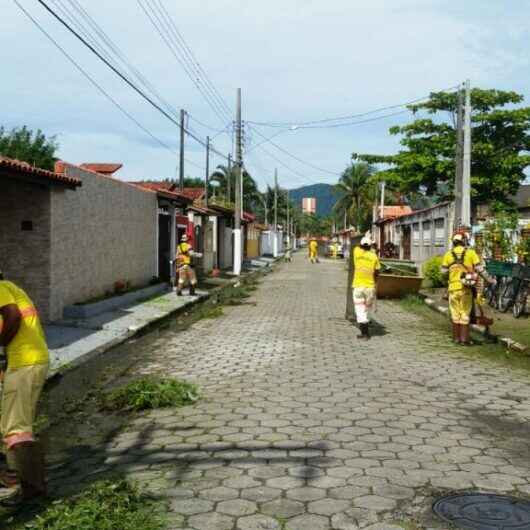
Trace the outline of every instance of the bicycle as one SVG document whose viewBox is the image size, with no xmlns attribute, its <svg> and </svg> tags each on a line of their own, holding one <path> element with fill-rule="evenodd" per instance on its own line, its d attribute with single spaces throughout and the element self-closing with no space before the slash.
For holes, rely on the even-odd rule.
<svg viewBox="0 0 530 530">
<path fill-rule="evenodd" d="M 512 308 L 512 313 L 515 318 L 520 318 L 526 311 L 527 300 L 530 289 L 529 281 L 526 279 L 522 279 L 516 296 Z"/>
</svg>

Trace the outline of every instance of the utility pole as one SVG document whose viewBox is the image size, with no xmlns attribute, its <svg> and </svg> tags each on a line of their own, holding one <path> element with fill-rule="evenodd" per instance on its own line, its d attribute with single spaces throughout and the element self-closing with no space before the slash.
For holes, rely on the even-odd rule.
<svg viewBox="0 0 530 530">
<path fill-rule="evenodd" d="M 210 167 L 209 169 L 210 157 L 210 138 L 208 135 L 206 138 L 206 162 L 205 183 L 205 205 L 207 208 L 208 204 L 208 193 L 209 179 L 209 175 Z"/>
<path fill-rule="evenodd" d="M 275 178 L 274 183 L 275 181 L 274 194 L 274 231 L 276 232 L 278 224 L 277 208 L 278 202 L 278 182 L 277 169 L 275 169 Z"/>
<path fill-rule="evenodd" d="M 235 194 L 234 247 L 233 273 L 238 276 L 241 274 L 242 262 L 242 243 L 241 230 L 242 202 L 241 192 L 242 170 L 243 161 L 242 160 L 242 129 L 241 106 L 241 91 L 240 87 L 237 91 L 236 120 L 236 171 Z"/>
<path fill-rule="evenodd" d="M 381 196 L 380 213 L 378 217 L 380 219 L 384 218 L 385 195 L 386 182 L 382 180 L 381 187 Z"/>
<path fill-rule="evenodd" d="M 287 245 L 289 249 L 290 247 L 290 221 L 289 194 L 289 190 L 287 190 L 287 209 L 286 207 L 287 213 L 287 220 L 286 224 L 287 236 Z"/>
<path fill-rule="evenodd" d="M 464 137 L 464 129 L 463 125 L 464 119 L 464 92 L 459 88 L 457 103 L 456 141 L 455 166 L 456 170 L 454 191 L 455 199 L 454 228 L 457 229 L 462 223 L 462 205 L 463 163 Z"/>
<path fill-rule="evenodd" d="M 228 154 L 227 173 L 227 200 L 230 205 L 231 202 L 231 190 L 232 166 L 232 162 L 231 153 Z"/>
<path fill-rule="evenodd" d="M 465 86 L 465 102 L 464 125 L 464 137 L 462 187 L 462 225 L 467 228 L 471 228 L 471 202 L 470 198 L 471 190 L 471 109 L 471 98 L 470 81 L 468 79 Z"/>
<path fill-rule="evenodd" d="M 185 134 L 185 119 L 186 113 L 184 109 L 181 109 L 180 114 L 180 142 L 179 165 L 179 186 L 181 192 L 184 187 L 184 156 Z"/>
</svg>

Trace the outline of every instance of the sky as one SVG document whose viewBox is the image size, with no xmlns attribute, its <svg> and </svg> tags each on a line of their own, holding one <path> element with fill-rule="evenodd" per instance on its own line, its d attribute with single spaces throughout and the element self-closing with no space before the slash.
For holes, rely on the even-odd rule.
<svg viewBox="0 0 530 530">
<path fill-rule="evenodd" d="M 344 127 L 326 128 L 301 128 L 300 123 L 340 116 L 360 114 L 427 96 L 432 91 L 447 89 L 470 78 L 472 86 L 514 90 L 530 98 L 530 0 L 245 0 L 45 0 L 57 13 L 73 13 L 72 2 L 84 8 L 125 56 L 176 111 L 183 108 L 190 114 L 189 125 L 199 137 L 212 136 L 215 149 L 226 154 L 232 150 L 232 136 L 223 132 L 235 117 L 236 90 L 242 88 L 242 113 L 245 124 L 245 164 L 262 188 L 273 183 L 275 167 L 281 187 L 294 188 L 318 182 L 335 183 L 341 171 L 350 163 L 352 153 L 394 154 L 399 148 L 399 138 L 388 134 L 389 126 L 410 122 L 408 113 Z M 3 52 L 0 94 L 2 103 L 1 124 L 7 128 L 26 125 L 57 137 L 60 158 L 72 163 L 95 162 L 122 162 L 124 166 L 117 175 L 124 180 L 175 178 L 177 172 L 179 128 L 139 96 L 78 41 L 35 0 L 17 0 L 51 36 L 143 129 L 129 118 L 95 88 L 11 0 L 2 0 L 0 10 L 0 48 Z M 214 112 L 197 89 L 197 75 L 189 77 L 143 11 L 160 1 L 229 110 Z M 186 139 L 186 176 L 205 177 L 205 148 L 193 140 Z M 281 129 L 252 124 L 284 122 L 294 126 Z M 210 168 L 227 162 L 217 154 L 211 155 Z M 351 120 L 360 121 L 402 110 L 396 109 Z M 269 143 L 259 144 L 276 133 L 272 141 L 285 151 Z"/>
</svg>

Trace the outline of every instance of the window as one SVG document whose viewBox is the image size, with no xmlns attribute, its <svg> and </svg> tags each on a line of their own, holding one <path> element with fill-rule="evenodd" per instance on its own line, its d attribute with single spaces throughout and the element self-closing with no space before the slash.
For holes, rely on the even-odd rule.
<svg viewBox="0 0 530 530">
<path fill-rule="evenodd" d="M 435 220 L 435 244 L 438 246 L 443 246 L 445 241 L 445 220 L 444 218 L 440 218 Z"/>
<path fill-rule="evenodd" d="M 419 223 L 414 223 L 413 226 L 413 244 L 417 246 L 418 244 L 419 246 L 420 238 L 420 227 Z"/>
<path fill-rule="evenodd" d="M 430 245 L 431 243 L 431 221 L 424 221 L 423 224 L 423 241 L 424 245 Z"/>
</svg>

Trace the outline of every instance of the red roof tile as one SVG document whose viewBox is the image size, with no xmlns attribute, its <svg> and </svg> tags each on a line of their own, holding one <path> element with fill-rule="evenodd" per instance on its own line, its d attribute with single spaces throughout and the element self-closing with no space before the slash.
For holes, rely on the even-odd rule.
<svg viewBox="0 0 530 530">
<path fill-rule="evenodd" d="M 148 190 L 156 192 L 160 196 L 171 199 L 180 200 L 181 202 L 189 204 L 189 203 L 193 202 L 191 198 L 177 190 L 173 191 L 170 190 L 171 184 L 163 182 L 131 182 L 131 184 L 139 188 Z"/>
<path fill-rule="evenodd" d="M 76 178 L 67 176 L 58 172 L 54 172 L 32 166 L 26 162 L 6 157 L 0 155 L 0 168 L 5 168 L 20 174 L 35 176 L 45 182 L 60 184 L 72 187 L 77 187 L 82 185 L 82 181 Z"/>
<path fill-rule="evenodd" d="M 380 217 L 387 218 L 394 218 L 398 217 L 412 213 L 411 207 L 409 206 L 397 205 L 399 206 L 383 206 L 383 215 Z M 379 207 L 377 211 L 381 212 L 381 207 Z"/>
<path fill-rule="evenodd" d="M 99 173 L 107 175 L 111 175 L 123 167 L 123 164 L 119 163 L 82 163 L 79 167 L 93 171 Z"/>
<path fill-rule="evenodd" d="M 194 200 L 198 200 L 203 198 L 206 191 L 202 188 L 192 188 L 184 187 L 182 191 L 183 194 L 193 199 Z"/>
</svg>

